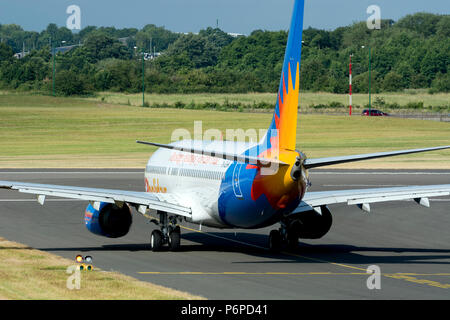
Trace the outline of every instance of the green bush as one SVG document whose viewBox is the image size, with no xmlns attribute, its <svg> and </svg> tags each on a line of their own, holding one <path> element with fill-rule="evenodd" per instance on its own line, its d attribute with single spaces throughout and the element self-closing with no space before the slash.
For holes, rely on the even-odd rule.
<svg viewBox="0 0 450 320">
<path fill-rule="evenodd" d="M 55 83 L 55 89 L 57 93 L 63 95 L 67 96 L 72 95 L 85 95 L 90 93 L 88 86 L 86 82 L 84 77 L 73 71 L 67 70 L 63 70 L 57 73 L 56 72 Z"/>
</svg>

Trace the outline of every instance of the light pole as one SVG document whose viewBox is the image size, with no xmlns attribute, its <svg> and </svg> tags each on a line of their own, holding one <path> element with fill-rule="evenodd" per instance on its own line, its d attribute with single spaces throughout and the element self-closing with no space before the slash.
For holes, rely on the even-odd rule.
<svg viewBox="0 0 450 320">
<path fill-rule="evenodd" d="M 52 95 L 55 96 L 55 51 L 50 37 L 50 43 L 52 55 L 52 61 L 53 59 L 52 68 Z"/>
<path fill-rule="evenodd" d="M 144 51 L 144 46 L 142 49 L 142 105 L 144 108 L 145 104 L 145 68 Z"/>
<path fill-rule="evenodd" d="M 352 63 L 351 61 L 353 54 L 350 54 L 349 69 L 349 116 L 353 115 L 352 114 Z"/>
<path fill-rule="evenodd" d="M 371 49 L 370 45 L 368 45 L 369 53 L 369 84 L 368 82 L 369 90 L 369 116 L 371 116 Z M 363 50 L 365 47 L 366 46 L 362 46 Z"/>
</svg>

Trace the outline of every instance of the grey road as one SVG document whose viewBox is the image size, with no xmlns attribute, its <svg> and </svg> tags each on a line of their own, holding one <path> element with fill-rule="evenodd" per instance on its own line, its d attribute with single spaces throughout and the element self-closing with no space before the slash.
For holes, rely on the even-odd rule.
<svg viewBox="0 0 450 320">
<path fill-rule="evenodd" d="M 423 208 L 411 201 L 403 201 L 372 205 L 372 212 L 367 214 L 354 207 L 339 205 L 331 206 L 334 222 L 329 233 L 322 239 L 301 242 L 296 252 L 270 253 L 266 248 L 269 228 L 258 230 L 218 230 L 186 224 L 182 230 L 182 251 L 152 253 L 148 248 L 149 236 L 154 226 L 138 214 L 134 214 L 131 232 L 123 238 L 109 239 L 90 234 L 84 227 L 82 218 L 87 202 L 68 200 L 48 200 L 42 208 L 32 196 L 0 189 L 0 237 L 21 243 L 68 258 L 73 258 L 78 254 L 93 256 L 95 266 L 105 270 L 119 271 L 139 279 L 189 292 L 212 299 L 450 299 L 450 201 L 449 197 L 432 200 L 430 209 Z M 450 183 L 450 171 L 333 171 L 311 171 L 312 191 L 339 189 L 411 185 L 446 184 Z M 118 188 L 140 191 L 144 189 L 143 171 L 135 170 L 0 170 L 0 179 L 92 187 Z M 379 266 L 381 273 L 381 289 L 368 290 L 366 268 L 372 265 Z"/>
</svg>

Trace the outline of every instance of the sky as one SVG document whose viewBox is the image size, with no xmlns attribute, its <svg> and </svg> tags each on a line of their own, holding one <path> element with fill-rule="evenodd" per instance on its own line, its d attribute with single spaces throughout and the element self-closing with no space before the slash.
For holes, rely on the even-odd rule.
<svg viewBox="0 0 450 320">
<path fill-rule="evenodd" d="M 14 23 L 22 26 L 25 30 L 42 31 L 50 23 L 55 23 L 59 26 L 66 26 L 66 21 L 69 16 L 66 12 L 67 6 L 76 5 L 81 8 L 81 28 L 91 25 L 100 26 L 113 26 L 117 28 L 132 27 L 141 28 L 147 24 L 154 24 L 176 32 L 197 32 L 210 26 L 215 27 L 218 21 L 220 28 L 227 32 L 238 33 L 247 35 L 257 29 L 277 31 L 288 29 L 294 0 L 129 0 L 123 1 L 101 0 L 0 0 L 0 24 L 7 24 Z M 378 5 L 381 10 L 381 18 L 397 20 L 405 15 L 418 12 L 426 12 L 442 14 L 450 14 L 450 0 L 306 0 L 304 26 L 330 30 L 361 21 L 366 21 L 370 15 L 365 12 L 370 5 Z"/>
</svg>

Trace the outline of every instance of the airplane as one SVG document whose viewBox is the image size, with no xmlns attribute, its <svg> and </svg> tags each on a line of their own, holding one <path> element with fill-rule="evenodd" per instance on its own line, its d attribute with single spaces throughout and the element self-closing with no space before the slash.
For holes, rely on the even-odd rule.
<svg viewBox="0 0 450 320">
<path fill-rule="evenodd" d="M 90 232 L 104 237 L 117 238 L 125 236 L 129 231 L 133 220 L 131 208 L 148 217 L 147 212 L 156 212 L 156 218 L 150 219 L 159 227 L 152 231 L 150 238 L 151 251 L 161 250 L 166 244 L 172 252 L 180 249 L 180 223 L 185 221 L 200 225 L 223 229 L 237 228 L 254 229 L 280 224 L 280 228 L 271 230 L 267 247 L 277 253 L 286 245 L 291 248 L 298 246 L 299 239 L 319 239 L 329 231 L 332 224 L 332 215 L 328 206 L 339 203 L 356 206 L 365 211 L 370 211 L 370 204 L 380 202 L 413 199 L 422 206 L 429 207 L 429 197 L 450 196 L 450 184 L 437 185 L 343 190 L 312 192 L 307 190 L 310 185 L 308 169 L 344 163 L 437 150 L 448 149 L 450 145 L 436 147 L 388 152 L 310 159 L 296 148 L 296 137 L 298 110 L 301 52 L 304 10 L 304 0 L 295 0 L 275 109 L 271 123 L 264 137 L 258 142 L 182 140 L 169 144 L 141 141 L 139 143 L 158 147 L 149 160 L 145 169 L 145 192 L 6 181 L 0 181 L 1 188 L 37 195 L 37 201 L 43 206 L 47 195 L 89 201 L 85 214 L 85 225 Z"/>
</svg>

